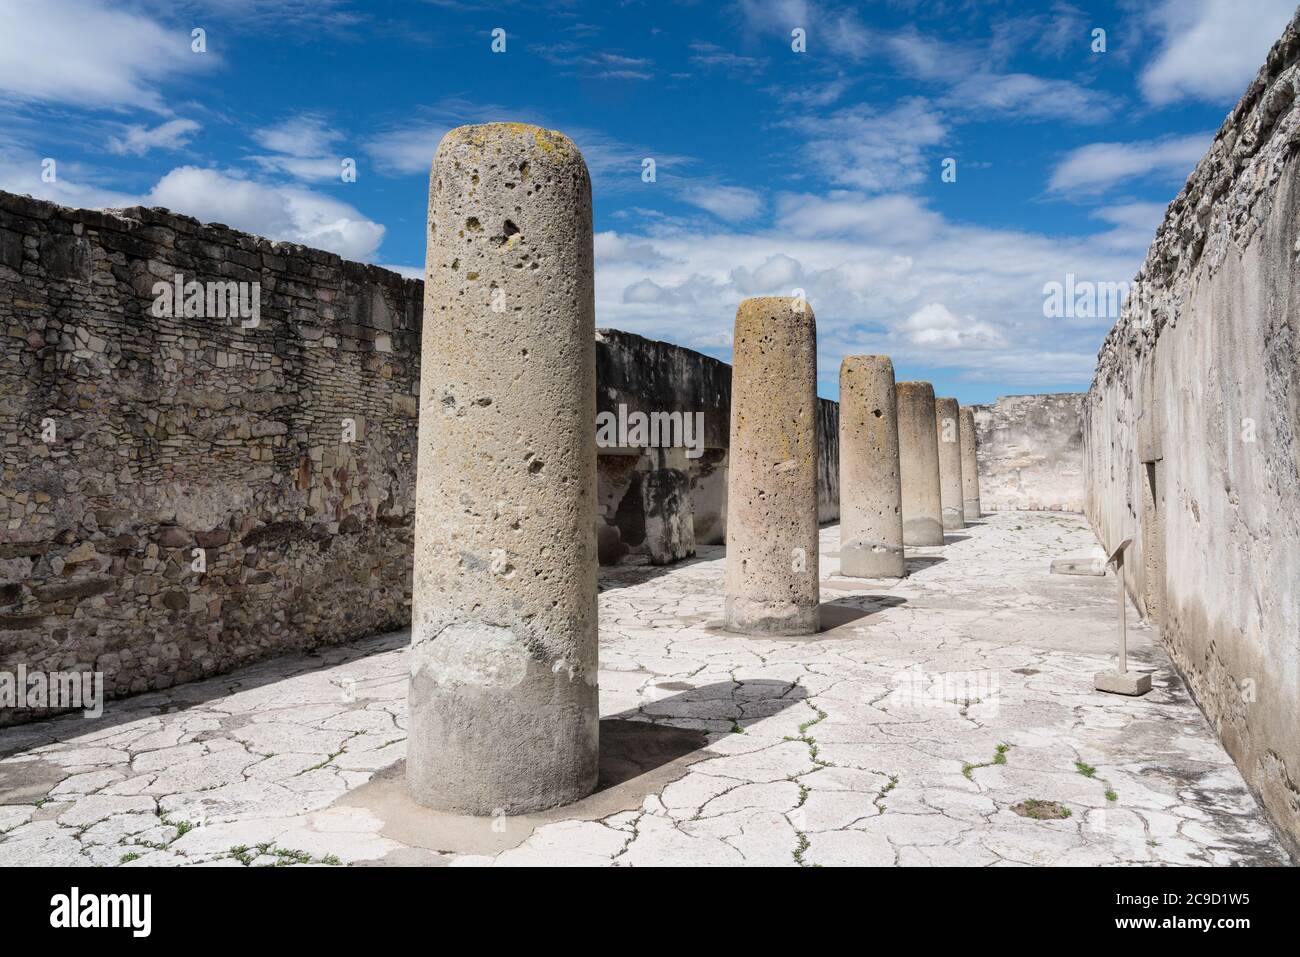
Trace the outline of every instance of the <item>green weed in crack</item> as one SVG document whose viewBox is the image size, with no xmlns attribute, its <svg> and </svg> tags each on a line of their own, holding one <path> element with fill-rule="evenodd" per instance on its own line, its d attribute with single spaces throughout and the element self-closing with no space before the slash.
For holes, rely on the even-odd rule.
<svg viewBox="0 0 1300 957">
<path fill-rule="evenodd" d="M 798 865 L 802 867 L 817 866 L 808 863 L 804 859 L 804 855 L 810 846 L 810 842 L 806 834 L 801 831 L 796 831 L 798 842 L 796 848 L 793 852 L 793 858 Z"/>
<path fill-rule="evenodd" d="M 887 805 L 883 803 L 884 797 L 897 786 L 899 779 L 897 775 L 891 775 L 889 781 L 881 789 L 873 800 L 873 804 L 877 807 L 879 813 L 882 814 L 886 811 Z"/>
<path fill-rule="evenodd" d="M 1082 761 L 1076 760 L 1075 765 L 1076 771 L 1081 775 L 1090 779 L 1095 779 L 1105 785 L 1106 789 L 1103 794 L 1108 802 L 1116 802 L 1118 799 L 1118 794 L 1105 778 L 1097 777 L 1097 771 L 1095 767 Z"/>
<path fill-rule="evenodd" d="M 973 772 L 978 769 L 995 765 L 1005 765 L 1007 762 L 1006 754 L 1011 750 L 1011 745 L 1003 743 L 996 746 L 996 752 L 991 761 L 976 764 L 970 763 L 964 763 L 962 770 L 962 774 L 969 780 L 973 781 Z"/>
<path fill-rule="evenodd" d="M 253 857 L 249 852 L 249 848 L 245 845 L 237 845 L 231 847 L 228 853 L 246 867 L 252 863 Z"/>
<path fill-rule="evenodd" d="M 817 768 L 833 766 L 832 764 L 819 758 L 819 748 L 815 738 L 807 733 L 809 729 L 827 718 L 827 713 L 822 710 L 810 699 L 805 699 L 805 703 L 813 710 L 816 716 L 812 719 L 803 723 L 799 727 L 797 736 L 784 736 L 783 741 L 798 741 L 803 743 L 808 747 L 810 759 Z"/>
<path fill-rule="evenodd" d="M 253 850 L 246 845 L 239 845 L 229 848 L 228 855 L 248 867 L 256 860 L 262 857 L 272 857 L 276 859 L 274 863 L 266 866 L 287 866 L 295 864 L 322 864 L 330 866 L 341 866 L 342 862 L 335 854 L 328 854 L 317 859 L 303 850 L 276 847 L 274 842 L 259 843 Z"/>
<path fill-rule="evenodd" d="M 627 852 L 631 845 L 639 836 L 639 823 L 646 812 L 641 810 L 630 822 L 631 831 L 627 838 L 620 849 L 615 854 L 611 856 L 611 860 L 616 860 Z M 605 824 L 606 822 L 603 818 L 600 823 Z"/>
<path fill-rule="evenodd" d="M 342 754 L 346 752 L 346 747 L 342 747 L 339 751 L 332 753 L 319 763 L 305 769 L 294 776 L 301 776 L 316 770 L 321 770 L 338 758 Z"/>
</svg>

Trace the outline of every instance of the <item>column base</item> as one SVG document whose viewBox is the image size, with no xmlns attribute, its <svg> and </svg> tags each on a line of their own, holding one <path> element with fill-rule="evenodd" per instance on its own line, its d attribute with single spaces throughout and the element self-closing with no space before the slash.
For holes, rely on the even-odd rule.
<svg viewBox="0 0 1300 957">
<path fill-rule="evenodd" d="M 962 509 L 949 507 L 943 509 L 943 528 L 946 530 L 959 530 L 965 528 L 964 514 Z"/>
<path fill-rule="evenodd" d="M 978 500 L 965 500 L 963 504 L 963 511 L 965 522 L 971 522 L 980 520 L 981 516 L 981 508 Z"/>
<path fill-rule="evenodd" d="M 907 576 L 903 549 L 901 545 L 886 545 L 882 543 L 866 543 L 855 542 L 840 546 L 840 574 L 847 577 L 858 578 L 901 578 Z"/>
<path fill-rule="evenodd" d="M 593 677 L 551 668 L 527 655 L 522 648 L 501 641 L 495 649 L 485 640 L 466 649 L 452 649 L 446 633 L 412 650 L 406 777 L 408 793 L 415 802 L 434 809 L 474 815 L 520 814 L 568 804 L 591 794 L 597 785 L 599 724 L 598 690 Z"/>
<path fill-rule="evenodd" d="M 932 518 L 914 518 L 904 521 L 904 531 L 903 538 L 905 546 L 939 546 L 944 544 L 943 526 L 940 521 Z"/>
<path fill-rule="evenodd" d="M 820 629 L 820 605 L 803 605 L 790 602 L 763 602 L 745 598 L 728 596 L 725 601 L 724 628 L 728 631 L 744 634 L 771 636 L 798 636 L 816 634 Z"/>
</svg>

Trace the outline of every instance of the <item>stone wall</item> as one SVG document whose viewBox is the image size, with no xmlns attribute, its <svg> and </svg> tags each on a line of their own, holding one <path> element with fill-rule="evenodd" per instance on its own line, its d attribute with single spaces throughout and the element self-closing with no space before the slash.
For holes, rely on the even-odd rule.
<svg viewBox="0 0 1300 957">
<path fill-rule="evenodd" d="M 839 403 L 819 397 L 817 430 L 818 436 L 818 521 L 823 524 L 839 520 Z"/>
<path fill-rule="evenodd" d="M 981 507 L 986 511 L 1021 509 L 1082 512 L 1084 496 L 1082 440 L 1082 417 L 1083 393 L 1003 396 L 991 405 L 971 405 L 976 428 L 980 484 Z"/>
<path fill-rule="evenodd" d="M 614 564 L 630 553 L 660 564 L 690 556 L 696 546 L 726 543 L 727 472 L 730 425 L 731 367 L 722 361 L 679 346 L 612 329 L 597 331 L 597 414 L 632 414 L 674 413 L 703 415 L 702 455 L 691 458 L 683 447 L 598 448 L 598 505 L 601 525 L 598 529 L 602 564 Z M 818 419 L 819 458 L 818 469 L 819 520 L 824 523 L 838 519 L 838 403 L 819 398 Z M 689 516 L 673 514 L 689 508 Z"/>
<path fill-rule="evenodd" d="M 0 670 L 99 670 L 110 694 L 144 691 L 228 669 L 274 652 L 351 639 L 405 625 L 408 617 L 421 284 L 320 251 L 272 242 L 160 210 L 86 211 L 0 194 L 0 435 L 3 451 L 0 515 Z M 260 282 L 259 320 L 154 315 L 154 283 L 172 283 L 177 273 L 185 281 Z"/>
<path fill-rule="evenodd" d="M 1131 537 L 1126 583 L 1141 613 L 1159 624 L 1163 642 L 1242 773 L 1296 852 L 1300 847 L 1300 279 L 1300 165 L 1295 154 L 1300 141 L 1300 35 L 1294 20 L 1168 210 L 1119 322 L 1106 338 L 1085 407 L 1086 513 L 1106 548 Z"/>
</svg>

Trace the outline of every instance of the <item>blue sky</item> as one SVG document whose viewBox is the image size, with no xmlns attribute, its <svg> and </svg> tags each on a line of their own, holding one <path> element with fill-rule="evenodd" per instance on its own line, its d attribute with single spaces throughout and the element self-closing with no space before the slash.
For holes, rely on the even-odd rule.
<svg viewBox="0 0 1300 957">
<path fill-rule="evenodd" d="M 1107 3 L 942 2 L 816 3 L 800 0 L 586 3 L 347 2 L 343 0 L 0 0 L 0 188 L 78 206 L 155 205 L 421 275 L 428 165 L 441 134 L 461 123 L 510 120 L 538 123 L 568 133 L 583 151 L 594 179 L 598 323 L 672 341 L 727 359 L 736 304 L 747 295 L 805 293 L 818 316 L 820 393 L 834 398 L 839 361 L 849 353 L 890 353 L 900 379 L 921 378 L 968 404 L 1010 393 L 1086 390 L 1099 346 L 1114 317 L 1063 320 L 1044 316 L 1044 283 L 1132 280 L 1162 215 L 1296 7 L 1285 0 L 1153 0 Z M 193 52 L 192 29 L 205 30 L 206 52 Z M 355 183 L 339 177 L 344 159 L 356 162 Z M 492 51 L 492 30 L 505 30 L 505 52 Z M 44 159 L 55 159 L 56 180 L 42 180 Z M 794 29 L 805 31 L 806 51 L 791 49 Z M 655 160 L 655 182 L 642 181 L 646 158 Z M 1105 30 L 1105 52 L 1093 52 L 1095 29 Z M 941 176 L 947 158 L 956 162 L 955 182 Z"/>
</svg>

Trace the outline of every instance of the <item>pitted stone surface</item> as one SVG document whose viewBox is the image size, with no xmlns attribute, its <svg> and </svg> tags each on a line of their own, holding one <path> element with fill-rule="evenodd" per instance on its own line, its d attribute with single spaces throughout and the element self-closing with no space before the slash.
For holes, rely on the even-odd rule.
<svg viewBox="0 0 1300 957">
<path fill-rule="evenodd" d="M 823 604 L 858 616 L 810 638 L 760 639 L 730 635 L 719 628 L 723 572 L 721 548 L 705 547 L 699 560 L 665 569 L 639 564 L 605 571 L 600 599 L 602 711 L 651 734 L 691 728 L 705 737 L 668 784 L 656 783 L 636 806 L 586 821 L 557 815 L 542 826 L 517 828 L 520 818 L 500 819 L 508 845 L 486 854 L 441 854 L 401 842 L 381 809 L 347 803 L 379 771 L 393 771 L 405 756 L 407 632 L 254 665 L 230 675 L 111 703 L 101 721 L 67 717 L 4 730 L 0 741 L 0 865 L 150 865 L 348 863 L 491 865 L 655 864 L 1114 865 L 1285 863 L 1285 852 L 1147 626 L 1130 629 L 1130 667 L 1153 672 L 1154 690 L 1139 700 L 1093 692 L 1092 674 L 1113 665 L 1114 580 L 1050 576 L 1050 557 L 1091 548 L 1093 539 L 1079 516 L 1002 511 L 943 549 L 911 551 L 909 578 L 863 589 L 837 577 L 838 529 L 823 529 Z M 1063 803 L 1070 817 L 1035 821 L 1010 810 L 1030 798 Z M 201 779 L 168 774 L 183 761 L 207 769 Z M 473 824 L 492 835 L 493 818 Z"/>
<path fill-rule="evenodd" d="M 927 382 L 903 382 L 896 385 L 904 542 L 908 546 L 942 545 L 944 540 L 942 515 L 935 398 L 932 385 Z"/>
<path fill-rule="evenodd" d="M 961 461 L 963 516 L 966 522 L 979 521 L 982 511 L 977 451 L 978 442 L 973 410 L 968 407 L 960 407 L 959 437 Z"/>
<path fill-rule="evenodd" d="M 735 320 L 729 471 L 725 627 L 740 634 L 795 635 L 812 634 L 818 629 L 818 427 L 816 384 L 816 323 L 808 302 L 790 297 L 755 297 L 741 302 Z"/>
<path fill-rule="evenodd" d="M 597 687 L 595 361 L 593 245 L 590 177 L 580 152 L 564 135 L 525 124 L 499 123 L 455 128 L 442 139 L 430 175 L 429 236 L 422 343 L 419 463 L 416 485 L 408 782 L 413 798 L 429 806 L 475 814 L 526 811 L 572 802 L 590 792 L 596 784 L 598 735 Z"/>
<path fill-rule="evenodd" d="M 964 484 L 960 438 L 960 410 L 956 398 L 940 397 L 935 399 L 936 433 L 939 462 L 941 511 L 944 530 L 956 530 L 965 528 L 963 494 Z"/>
<path fill-rule="evenodd" d="M 848 577 L 902 577 L 905 573 L 896 391 L 892 361 L 886 356 L 849 356 L 842 361 L 840 375 L 841 548 L 840 553 L 841 572 Z"/>
</svg>

